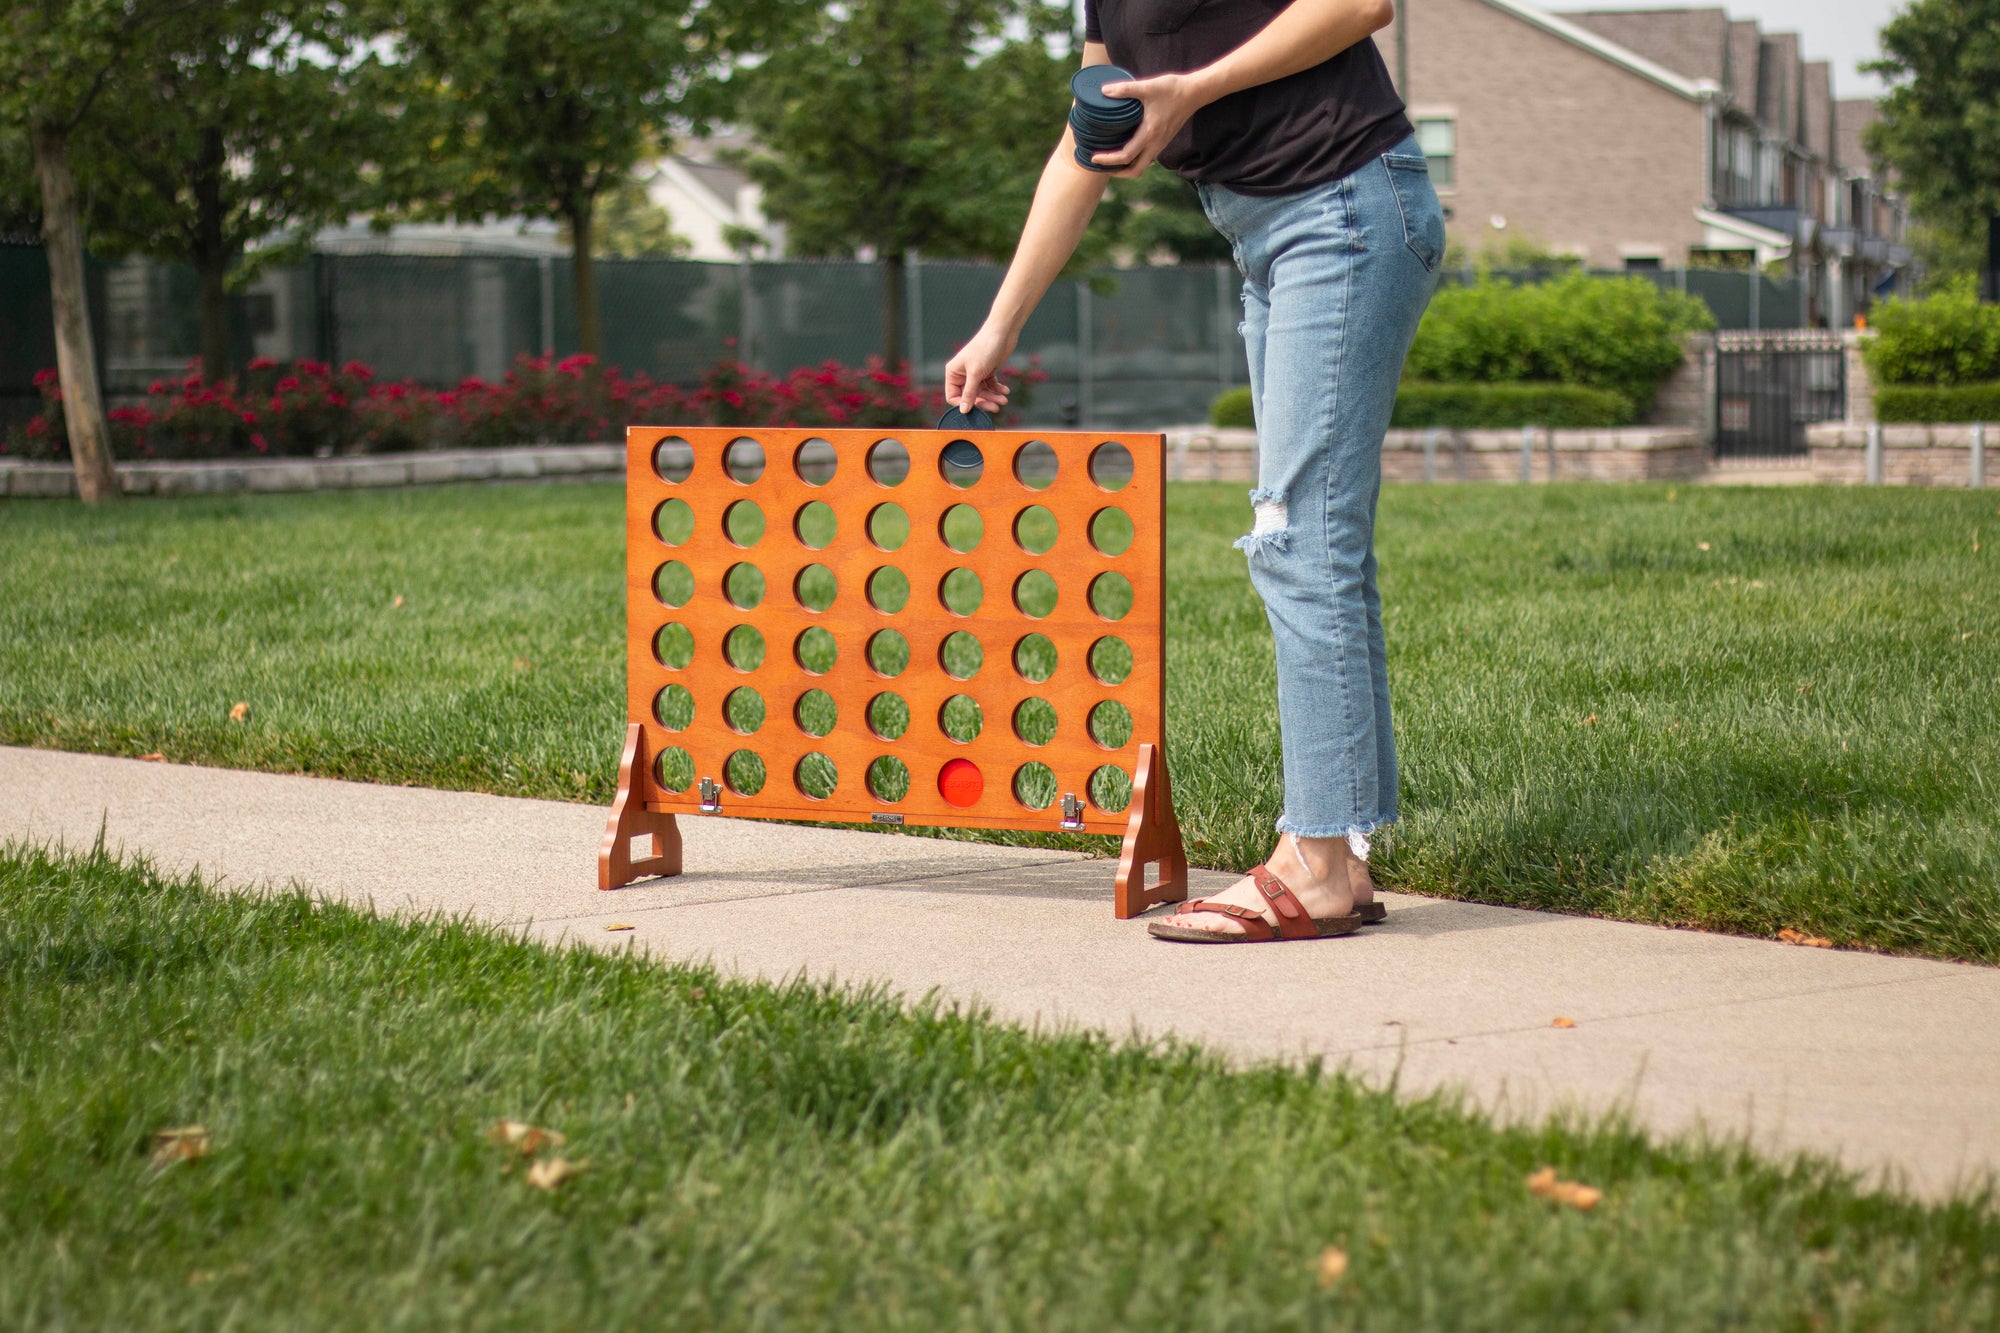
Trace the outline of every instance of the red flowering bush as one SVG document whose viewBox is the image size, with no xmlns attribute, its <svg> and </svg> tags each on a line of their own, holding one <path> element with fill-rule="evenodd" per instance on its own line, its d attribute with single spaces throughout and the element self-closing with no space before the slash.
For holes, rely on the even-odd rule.
<svg viewBox="0 0 2000 1333">
<path fill-rule="evenodd" d="M 122 405 L 109 412 L 114 453 L 121 458 L 309 456 L 617 439 L 629 424 L 891 428 L 929 425 L 945 408 L 941 389 L 919 394 L 906 371 L 890 371 L 876 358 L 860 369 L 830 362 L 776 376 L 728 358 L 711 367 L 693 392 L 613 368 L 595 370 L 593 359 L 579 355 L 559 360 L 521 356 L 498 384 L 469 377 L 454 389 L 433 392 L 409 381 L 379 382 L 370 366 L 351 361 L 338 368 L 304 359 L 285 366 L 261 357 L 250 362 L 241 378 L 206 383 L 197 371 L 151 384 L 144 405 Z M 0 455 L 66 460 L 68 444 L 57 373 L 47 369 L 35 377 L 44 399 L 41 413 L 0 441 Z M 1032 364 L 1027 371 L 1006 371 L 1017 410 L 1046 375 Z"/>
</svg>

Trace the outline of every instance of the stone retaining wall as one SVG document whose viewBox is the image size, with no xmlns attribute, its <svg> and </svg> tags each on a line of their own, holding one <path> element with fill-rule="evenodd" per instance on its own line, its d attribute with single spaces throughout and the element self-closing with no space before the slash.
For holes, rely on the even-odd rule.
<svg viewBox="0 0 2000 1333">
<path fill-rule="evenodd" d="M 527 446 L 315 459 L 250 459 L 124 462 L 117 467 L 122 489 L 126 494 L 167 496 L 245 492 L 266 493 L 392 487 L 473 481 L 576 477 L 622 478 L 627 461 L 623 444 Z M 68 497 L 76 493 L 74 472 L 69 464 L 27 463 L 0 459 L 0 496 Z"/>
<path fill-rule="evenodd" d="M 1895 485 L 1964 487 L 1973 483 L 1973 426 L 1968 424 L 1892 424 L 1875 427 L 1860 423 L 1844 422 L 1810 426 L 1807 433 L 1814 482 L 1826 484 L 1867 484 L 1870 429 L 1879 430 L 1881 442 L 1881 483 Z M 1985 485 L 1999 484 L 1993 455 L 2000 446 L 2000 423 L 1985 426 Z"/>
<path fill-rule="evenodd" d="M 1699 428 L 1647 426 L 1610 429 L 1533 431 L 1528 470 L 1530 481 L 1583 480 L 1620 481 L 1694 478 L 1706 472 L 1711 458 Z M 1438 481 L 1521 480 L 1523 432 L 1517 428 L 1489 430 L 1391 430 L 1384 441 L 1384 477 L 1393 481 L 1426 481 L 1426 442 L 1431 441 L 1430 479 Z M 1251 430 L 1186 427 L 1167 430 L 1169 480 L 1254 482 L 1256 475 L 1256 434 Z"/>
</svg>

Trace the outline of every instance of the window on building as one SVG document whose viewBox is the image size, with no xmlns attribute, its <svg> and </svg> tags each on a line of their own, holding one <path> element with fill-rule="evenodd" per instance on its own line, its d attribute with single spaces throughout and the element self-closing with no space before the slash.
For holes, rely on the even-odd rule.
<svg viewBox="0 0 2000 1333">
<path fill-rule="evenodd" d="M 1624 258 L 1624 269 L 1629 272 L 1652 272 L 1659 271 L 1663 268 L 1662 257 L 1657 255 L 1631 255 Z"/>
<path fill-rule="evenodd" d="M 1428 162 L 1430 175 L 1434 186 L 1444 188 L 1455 185 L 1456 145 L 1455 119 L 1443 117 L 1417 118 L 1415 125 L 1418 143 Z"/>
</svg>

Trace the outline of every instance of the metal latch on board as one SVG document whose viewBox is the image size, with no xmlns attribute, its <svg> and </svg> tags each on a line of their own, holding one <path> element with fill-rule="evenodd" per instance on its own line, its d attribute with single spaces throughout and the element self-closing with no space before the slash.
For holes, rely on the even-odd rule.
<svg viewBox="0 0 2000 1333">
<path fill-rule="evenodd" d="M 699 790 L 699 810 L 705 813 L 718 813 L 720 809 L 721 786 L 709 778 L 704 776 L 700 781 Z"/>
<path fill-rule="evenodd" d="M 1064 793 L 1061 804 L 1062 816 L 1060 828 L 1064 830 L 1082 830 L 1084 826 L 1083 821 L 1084 803 L 1072 793 Z"/>
</svg>

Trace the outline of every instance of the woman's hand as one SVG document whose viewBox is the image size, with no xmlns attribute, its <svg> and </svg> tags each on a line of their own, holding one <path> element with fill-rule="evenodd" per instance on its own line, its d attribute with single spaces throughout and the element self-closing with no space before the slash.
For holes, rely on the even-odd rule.
<svg viewBox="0 0 2000 1333">
<path fill-rule="evenodd" d="M 1009 387 L 998 378 L 998 373 L 1015 349 L 1016 337 L 983 326 L 966 345 L 951 359 L 946 368 L 945 395 L 947 402 L 965 411 L 976 407 L 992 412 L 1005 407 L 1010 393 Z"/>
<path fill-rule="evenodd" d="M 1144 104 L 1144 118 L 1130 141 L 1120 149 L 1093 154 L 1092 160 L 1100 166 L 1116 168 L 1109 174 L 1130 178 L 1138 177 L 1147 169 L 1193 115 L 1210 100 L 1199 81 L 1189 74 L 1171 73 L 1153 77 L 1107 84 L 1102 91 L 1109 97 L 1135 98 Z"/>
</svg>

